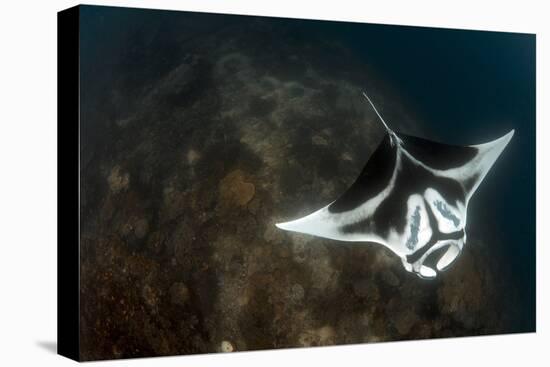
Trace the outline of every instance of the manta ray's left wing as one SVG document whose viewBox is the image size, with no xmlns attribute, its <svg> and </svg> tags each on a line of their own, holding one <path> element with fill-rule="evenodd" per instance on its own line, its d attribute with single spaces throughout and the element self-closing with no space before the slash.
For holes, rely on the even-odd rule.
<svg viewBox="0 0 550 367">
<path fill-rule="evenodd" d="M 384 236 L 375 230 L 369 231 L 355 232 L 345 228 L 362 221 L 367 221 L 372 218 L 377 209 L 391 194 L 396 183 L 399 163 L 397 145 L 391 143 L 390 136 L 387 134 L 366 164 L 360 175 L 347 191 L 339 198 L 330 204 L 311 214 L 290 222 L 275 224 L 280 228 L 285 230 L 309 234 L 326 238 L 343 241 L 377 242 L 387 246 Z"/>
</svg>

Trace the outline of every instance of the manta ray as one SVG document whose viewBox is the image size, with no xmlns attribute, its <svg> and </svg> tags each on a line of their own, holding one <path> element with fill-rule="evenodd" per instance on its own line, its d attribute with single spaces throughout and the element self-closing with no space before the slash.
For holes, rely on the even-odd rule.
<svg viewBox="0 0 550 367">
<path fill-rule="evenodd" d="M 451 265 L 460 254 L 466 241 L 467 210 L 470 199 L 514 134 L 514 130 L 495 140 L 482 144 L 464 146 L 450 145 L 396 132 L 390 129 L 366 93 L 362 93 L 370 104 L 386 130 L 384 137 L 353 184 L 338 198 L 326 206 L 302 218 L 275 225 L 281 229 L 341 241 L 376 243 L 386 247 L 400 258 L 405 269 L 425 279 L 432 279 Z"/>
</svg>

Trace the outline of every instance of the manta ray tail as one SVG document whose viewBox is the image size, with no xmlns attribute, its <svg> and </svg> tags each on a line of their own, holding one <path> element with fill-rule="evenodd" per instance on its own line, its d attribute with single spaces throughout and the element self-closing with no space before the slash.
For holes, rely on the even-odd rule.
<svg viewBox="0 0 550 367">
<path fill-rule="evenodd" d="M 402 142 L 401 140 L 394 131 L 390 128 L 389 127 L 381 115 L 376 108 L 374 104 L 368 96 L 364 90 L 362 93 L 369 103 L 378 117 L 382 123 L 388 134 L 389 134 L 391 144 L 393 147 L 395 143 L 401 144 Z"/>
</svg>

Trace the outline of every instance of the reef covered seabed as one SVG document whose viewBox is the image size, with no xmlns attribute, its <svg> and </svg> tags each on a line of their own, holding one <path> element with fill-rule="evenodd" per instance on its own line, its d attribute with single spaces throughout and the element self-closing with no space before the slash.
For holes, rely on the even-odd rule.
<svg viewBox="0 0 550 367">
<path fill-rule="evenodd" d="M 384 129 L 359 92 L 367 85 L 387 120 L 397 130 L 423 136 L 388 86 L 340 45 L 317 39 L 306 39 L 290 25 L 274 26 L 256 19 L 207 28 L 199 15 L 184 22 L 163 24 L 114 39 L 111 51 L 101 55 L 90 45 L 88 59 L 83 59 L 81 168 L 81 356 L 84 360 L 359 343 L 502 333 L 513 331 L 515 291 L 507 285 L 510 273 L 488 249 L 487 242 L 496 240 L 488 223 L 470 234 L 463 253 L 449 270 L 430 282 L 405 272 L 398 258 L 379 245 L 339 242 L 281 231 L 274 223 L 297 218 L 333 201 L 351 185 L 384 135 Z"/>
</svg>

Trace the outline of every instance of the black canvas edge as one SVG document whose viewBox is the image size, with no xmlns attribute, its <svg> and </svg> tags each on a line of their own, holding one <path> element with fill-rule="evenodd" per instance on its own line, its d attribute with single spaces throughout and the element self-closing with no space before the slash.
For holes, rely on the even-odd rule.
<svg viewBox="0 0 550 367">
<path fill-rule="evenodd" d="M 57 348 L 57 353 L 68 358 L 80 361 L 79 323 L 80 263 L 79 259 L 80 235 L 80 213 L 79 194 L 80 190 L 79 149 L 80 144 L 79 97 L 79 7 L 75 6 L 57 13 L 57 81 L 58 85 L 57 100 L 57 156 L 57 196 L 58 211 L 57 218 Z"/>
</svg>

